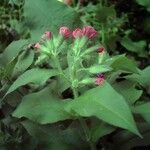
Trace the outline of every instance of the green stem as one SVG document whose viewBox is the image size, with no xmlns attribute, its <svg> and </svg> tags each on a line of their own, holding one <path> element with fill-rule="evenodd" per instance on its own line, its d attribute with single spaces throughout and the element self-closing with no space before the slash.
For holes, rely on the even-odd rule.
<svg viewBox="0 0 150 150">
<path fill-rule="evenodd" d="M 90 131 L 84 119 L 80 117 L 78 119 L 83 130 L 86 138 L 86 141 L 89 143 L 91 150 L 96 150 L 96 146 L 95 145 L 91 140 Z M 74 98 L 77 98 L 78 97 L 78 93 L 76 88 L 72 88 L 74 96 Z"/>
<path fill-rule="evenodd" d="M 60 63 L 58 56 L 59 55 L 55 55 L 54 57 L 53 55 L 53 59 L 56 65 L 56 67 L 62 76 L 69 82 L 71 81 L 66 77 L 66 76 L 63 71 L 61 66 Z"/>
</svg>

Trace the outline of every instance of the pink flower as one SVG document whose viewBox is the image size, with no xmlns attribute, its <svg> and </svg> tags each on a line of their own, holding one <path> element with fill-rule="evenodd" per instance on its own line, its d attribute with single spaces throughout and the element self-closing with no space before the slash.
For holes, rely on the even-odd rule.
<svg viewBox="0 0 150 150">
<path fill-rule="evenodd" d="M 34 46 L 35 49 L 38 49 L 42 46 L 38 43 L 36 43 Z"/>
<path fill-rule="evenodd" d="M 82 31 L 83 35 L 89 37 L 87 38 L 92 39 L 96 37 L 97 36 L 97 32 L 94 28 L 90 26 L 87 26 L 83 28 Z"/>
<path fill-rule="evenodd" d="M 46 31 L 42 36 L 42 39 L 51 39 L 52 37 L 52 33 L 50 31 Z"/>
<path fill-rule="evenodd" d="M 65 38 L 70 38 L 72 33 L 68 27 L 61 27 L 59 30 L 59 34 L 63 36 Z"/>
<path fill-rule="evenodd" d="M 103 84 L 105 79 L 103 74 L 98 74 L 100 75 L 97 75 L 95 82 L 96 85 L 102 85 Z"/>
<path fill-rule="evenodd" d="M 83 36 L 82 31 L 80 28 L 78 28 L 74 30 L 72 34 L 74 38 L 81 37 Z"/>
<path fill-rule="evenodd" d="M 103 54 L 105 52 L 105 48 L 103 47 L 99 47 L 101 48 L 98 48 L 97 52 L 100 54 Z"/>
</svg>

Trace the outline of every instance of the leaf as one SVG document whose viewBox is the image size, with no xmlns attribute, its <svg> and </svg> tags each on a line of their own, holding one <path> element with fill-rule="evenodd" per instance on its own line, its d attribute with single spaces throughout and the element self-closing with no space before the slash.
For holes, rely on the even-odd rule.
<svg viewBox="0 0 150 150">
<path fill-rule="evenodd" d="M 148 0 L 136 0 L 138 4 L 142 5 L 142 6 L 146 7 L 147 10 L 150 11 L 150 1 Z"/>
<path fill-rule="evenodd" d="M 12 92 L 21 86 L 25 85 L 29 83 L 39 84 L 40 85 L 45 83 L 48 79 L 49 78 L 58 74 L 58 71 L 56 70 L 50 69 L 52 70 L 44 69 L 35 68 L 33 69 L 28 70 L 18 77 L 10 87 L 5 95 L 5 96 L 10 93 Z"/>
<path fill-rule="evenodd" d="M 150 123 L 150 102 L 149 102 L 142 104 L 134 107 L 133 109 L 135 113 L 141 114 L 145 120 L 149 123 Z"/>
<path fill-rule="evenodd" d="M 141 70 L 140 69 L 139 74 L 135 74 L 127 76 L 126 78 L 129 80 L 134 81 L 138 83 L 148 90 L 149 94 L 150 92 L 150 79 L 149 81 L 150 77 L 150 66 L 147 67 L 143 70 Z"/>
<path fill-rule="evenodd" d="M 147 52 L 145 50 L 146 45 L 146 41 L 142 41 L 134 42 L 130 39 L 128 37 L 124 37 L 121 42 L 122 46 L 123 46 L 128 50 L 132 52 L 134 52 L 138 54 L 138 56 L 145 57 L 147 57 Z"/>
<path fill-rule="evenodd" d="M 46 31 L 49 30 L 53 32 L 54 32 L 61 26 L 67 26 L 71 28 L 75 28 L 74 27 L 79 25 L 80 19 L 79 21 L 79 17 L 75 11 L 70 7 L 68 7 L 64 4 L 55 0 L 32 0 L 26 0 L 25 3 L 24 7 L 24 11 L 26 18 L 26 23 L 29 27 L 31 31 L 31 38 L 35 40 L 39 40 L 40 36 Z"/>
<path fill-rule="evenodd" d="M 71 116 L 64 110 L 64 106 L 70 101 L 63 101 L 51 95 L 49 91 L 49 88 L 48 88 L 36 93 L 30 94 L 24 97 L 23 98 L 21 103 L 14 112 L 13 115 L 13 116 L 18 118 L 25 117 L 33 121 L 37 122 L 41 124 L 53 123 L 59 121 L 71 118 Z"/>
<path fill-rule="evenodd" d="M 91 138 L 93 142 L 97 142 L 99 139 L 100 138 L 108 134 L 109 134 L 115 130 L 115 127 L 109 125 L 103 122 L 102 122 L 98 124 L 94 126 L 94 127 L 91 131 Z"/>
<path fill-rule="evenodd" d="M 66 110 L 71 113 L 75 114 L 78 116 L 88 117 L 95 116 L 100 119 L 112 125 L 126 129 L 138 135 L 140 135 L 137 129 L 131 113 L 131 111 L 124 98 L 113 89 L 109 84 L 110 83 L 105 82 L 102 86 L 99 86 L 90 90 L 86 92 L 81 96 L 72 101 L 66 106 Z"/>
<path fill-rule="evenodd" d="M 8 45 L 8 46 L 5 50 L 1 56 L 1 58 L 0 59 L 4 62 L 2 62 L 4 65 L 8 63 L 14 59 L 19 53 L 21 51 L 22 51 L 24 46 L 27 45 L 28 41 L 29 40 L 17 40 L 19 41 L 15 41 Z"/>
<path fill-rule="evenodd" d="M 133 82 L 127 81 L 121 81 L 123 82 L 115 83 L 113 86 L 117 92 L 124 96 L 124 97 L 130 105 L 134 104 L 141 96 L 143 92 L 142 90 L 138 90 L 135 88 L 135 84 L 131 83 Z"/>
<path fill-rule="evenodd" d="M 138 72 L 136 65 L 133 61 L 129 59 L 124 55 L 117 55 L 119 56 L 115 56 L 111 58 L 106 61 L 106 65 L 108 65 L 114 69 L 116 71 L 121 70 L 127 72 L 139 73 Z"/>
<path fill-rule="evenodd" d="M 138 148 L 137 149 L 142 147 L 147 146 L 149 145 L 150 133 L 150 128 L 149 124 L 145 123 L 138 123 L 138 128 L 139 128 L 141 132 L 143 137 L 142 139 L 133 134 L 126 131 L 123 131 L 123 130 L 119 132 L 115 135 L 114 135 L 113 139 L 114 143 L 113 143 L 117 149 L 122 150 L 129 150 L 134 149 Z"/>
<path fill-rule="evenodd" d="M 21 73 L 27 69 L 32 63 L 34 58 L 34 52 L 32 51 L 24 51 L 18 58 L 18 60 L 13 71 L 13 75 L 17 75 Z"/>
<path fill-rule="evenodd" d="M 116 16 L 116 12 L 114 8 L 114 6 L 108 7 L 103 6 L 99 6 L 98 8 L 97 6 L 96 17 L 101 23 L 106 23 L 108 18 L 115 18 Z"/>
<path fill-rule="evenodd" d="M 104 65 L 96 65 L 92 66 L 89 68 L 84 69 L 87 70 L 91 73 L 94 74 L 107 72 L 112 70 L 112 68 L 108 66 Z"/>
</svg>

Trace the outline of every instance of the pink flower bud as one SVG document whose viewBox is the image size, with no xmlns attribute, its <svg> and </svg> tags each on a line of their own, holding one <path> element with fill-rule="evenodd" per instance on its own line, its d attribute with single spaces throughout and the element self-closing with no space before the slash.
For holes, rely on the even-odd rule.
<svg viewBox="0 0 150 150">
<path fill-rule="evenodd" d="M 72 34 L 74 38 L 81 37 L 82 37 L 83 33 L 82 35 L 82 30 L 79 28 L 78 28 L 74 30 Z"/>
<path fill-rule="evenodd" d="M 98 48 L 97 52 L 100 54 L 103 54 L 105 52 L 105 48 L 103 47 L 99 47 L 101 48 Z"/>
<path fill-rule="evenodd" d="M 87 26 L 83 28 L 82 31 L 83 35 L 89 37 L 87 38 L 92 39 L 97 36 L 97 32 L 94 28 L 90 26 Z"/>
<path fill-rule="evenodd" d="M 72 33 L 68 27 L 61 27 L 59 30 L 59 34 L 63 36 L 65 38 L 70 38 Z"/>
<path fill-rule="evenodd" d="M 36 43 L 34 46 L 35 49 L 38 49 L 42 46 L 38 43 Z"/>
<path fill-rule="evenodd" d="M 53 34 L 49 31 L 46 31 L 42 37 L 45 39 L 51 39 L 52 35 Z"/>
<path fill-rule="evenodd" d="M 95 82 L 96 85 L 102 85 L 104 83 L 105 79 L 103 74 L 98 74 L 100 75 L 97 75 Z"/>
</svg>

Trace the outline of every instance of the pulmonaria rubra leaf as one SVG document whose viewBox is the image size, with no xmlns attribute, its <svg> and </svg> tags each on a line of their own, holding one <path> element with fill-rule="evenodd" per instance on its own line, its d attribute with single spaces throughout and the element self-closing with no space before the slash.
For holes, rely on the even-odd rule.
<svg viewBox="0 0 150 150">
<path fill-rule="evenodd" d="M 68 104 L 66 108 L 65 108 L 68 112 L 76 114 L 78 116 L 86 117 L 90 117 L 94 116 L 112 125 L 126 129 L 138 135 L 140 135 L 135 124 L 135 122 L 131 113 L 131 111 L 123 96 L 118 93 L 112 88 L 110 84 L 105 81 L 106 82 L 102 85 L 92 89 L 86 92 L 82 95 L 69 103 Z"/>
<path fill-rule="evenodd" d="M 24 7 L 24 11 L 26 18 L 26 25 L 30 28 L 31 32 L 31 37 L 32 39 L 37 40 L 40 38 L 41 34 L 45 32 L 46 31 L 50 30 L 54 32 L 55 30 L 56 32 L 58 28 L 62 26 L 67 26 L 71 28 L 74 28 L 80 24 L 80 20 L 78 14 L 70 7 L 68 7 L 64 4 L 55 0 L 26 0 L 25 3 Z"/>
<path fill-rule="evenodd" d="M 33 69 L 27 70 L 27 71 L 18 77 L 10 87 L 5 95 L 5 96 L 10 93 L 17 89 L 18 88 L 29 83 L 32 83 L 40 85 L 45 83 L 48 79 L 49 78 L 58 74 L 58 71 L 57 70 L 49 69 L 45 69 L 35 68 Z"/>
</svg>

